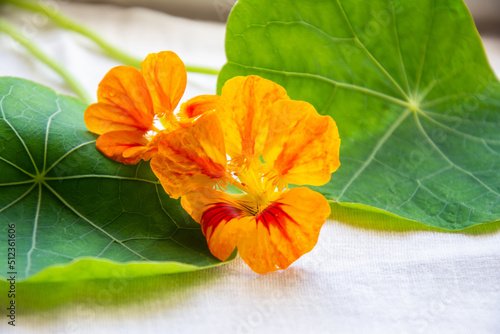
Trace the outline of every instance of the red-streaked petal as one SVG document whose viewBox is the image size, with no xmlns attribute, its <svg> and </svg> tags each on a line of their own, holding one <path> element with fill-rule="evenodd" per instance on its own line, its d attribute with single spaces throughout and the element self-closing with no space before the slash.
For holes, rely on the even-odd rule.
<svg viewBox="0 0 500 334">
<path fill-rule="evenodd" d="M 263 156 L 267 164 L 271 165 L 280 180 L 289 183 L 297 185 L 310 185 L 319 186 L 328 182 L 333 172 L 337 170 L 340 165 L 339 158 L 340 141 L 337 127 L 332 117 L 319 115 L 313 106 L 306 102 L 298 101 L 279 101 L 273 105 L 270 111 L 270 125 Z"/>
<path fill-rule="evenodd" d="M 317 242 L 320 230 L 326 219 L 330 214 L 330 207 L 327 200 L 320 194 L 304 187 L 302 188 L 294 188 L 284 192 L 255 218 L 255 220 L 248 222 L 249 227 L 241 227 L 246 233 L 239 238 L 237 246 L 241 257 L 250 267 L 254 271 L 258 273 L 264 273 L 286 268 L 301 256 L 313 249 Z"/>
<path fill-rule="evenodd" d="M 99 136 L 96 142 L 96 147 L 106 156 L 116 161 L 126 164 L 135 164 L 141 160 L 141 155 L 145 153 L 148 149 L 147 145 L 149 142 L 144 136 L 145 133 L 140 131 L 111 131 Z"/>
<path fill-rule="evenodd" d="M 161 182 L 164 189 L 172 198 L 177 198 L 199 187 L 212 186 L 228 178 L 226 170 L 227 160 L 225 154 L 224 141 L 221 126 L 215 113 L 209 113 L 202 116 L 190 126 L 183 127 L 170 133 L 162 133 L 158 136 L 158 153 L 151 159 L 151 166 L 154 172 Z"/>
<path fill-rule="evenodd" d="M 179 116 L 181 120 L 186 120 L 190 119 L 195 118 L 207 112 L 215 110 L 220 100 L 220 96 L 216 95 L 201 95 L 193 98 L 182 104 L 180 110 Z"/>
<path fill-rule="evenodd" d="M 276 101 L 289 99 L 284 88 L 277 84 L 269 80 L 256 76 L 251 76 L 243 77 L 235 77 L 227 81 L 222 89 L 219 114 L 222 125 L 225 133 L 227 153 L 235 160 L 247 159 L 251 160 L 261 155 L 269 126 L 269 109 Z"/>
<path fill-rule="evenodd" d="M 248 195 L 232 195 L 206 187 L 202 187 L 182 197 L 181 202 L 184 209 L 192 216 L 194 220 L 200 223 L 202 227 L 202 231 L 207 239 L 207 243 L 212 254 L 222 261 L 225 261 L 232 253 L 236 247 L 239 236 L 243 234 L 241 222 L 252 220 L 253 217 L 242 210 L 242 207 L 236 204 L 252 200 Z"/>
<path fill-rule="evenodd" d="M 149 54 L 141 65 L 141 72 L 145 79 L 153 101 L 155 113 L 160 116 L 173 117 L 173 112 L 180 100 L 185 90 L 187 81 L 187 74 L 184 63 L 174 52 L 167 51 L 157 53 Z"/>
<path fill-rule="evenodd" d="M 321 227 L 330 213 L 330 208 L 328 202 L 322 195 L 307 188 L 295 188 L 275 195 L 275 199 L 259 213 L 255 212 L 258 204 L 248 195 L 232 195 L 211 189 L 205 188 L 188 194 L 182 198 L 181 202 L 191 216 L 202 225 L 202 230 L 205 235 L 212 254 L 222 260 L 227 259 L 236 246 L 243 260 L 257 273 L 264 273 L 286 268 L 301 256 L 311 250 L 316 244 Z"/>
<path fill-rule="evenodd" d="M 129 66 L 119 66 L 110 70 L 101 81 L 98 87 L 98 102 L 91 105 L 87 108 L 84 117 L 87 128 L 92 132 L 98 134 L 102 134 L 110 131 L 129 130 L 148 131 L 153 124 L 154 115 L 152 101 L 145 80 L 137 69 Z"/>
</svg>

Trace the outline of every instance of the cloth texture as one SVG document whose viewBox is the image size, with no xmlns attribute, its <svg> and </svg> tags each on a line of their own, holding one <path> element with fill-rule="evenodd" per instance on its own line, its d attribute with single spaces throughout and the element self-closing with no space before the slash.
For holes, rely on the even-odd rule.
<svg viewBox="0 0 500 334">
<path fill-rule="evenodd" d="M 301 258 L 285 271 L 262 275 L 255 274 L 238 258 L 227 265 L 191 273 L 122 280 L 119 285 L 112 282 L 59 283 L 45 285 L 44 289 L 25 284 L 26 293 L 38 294 L 37 298 L 54 301 L 43 309 L 20 304 L 16 328 L 7 328 L 4 316 L 0 327 L 2 333 L 56 333 L 363 333 L 438 333 L 443 334 L 500 333 L 500 231 L 473 234 L 437 232 L 420 227 L 389 231 L 370 226 L 328 220 L 322 229 L 316 249 Z M 188 20 L 140 8 L 124 8 L 106 5 L 60 3 L 60 10 L 98 32 L 102 37 L 140 59 L 144 59 L 148 53 L 169 50 L 176 52 L 186 64 L 220 68 L 225 63 L 224 42 L 225 26 L 221 23 Z M 98 84 L 106 72 L 118 63 L 102 54 L 100 50 L 82 36 L 58 28 L 37 18 L 33 13 L 7 10 L 3 12 L 45 51 L 71 72 L 94 98 Z M 49 86 L 58 92 L 72 94 L 60 77 L 35 59 L 3 34 L 0 38 L 0 75 L 23 77 Z M 215 94 L 217 76 L 188 73 L 188 87 L 181 102 L 200 94 Z M 484 38 L 492 66 L 500 73 L 500 39 Z"/>
</svg>

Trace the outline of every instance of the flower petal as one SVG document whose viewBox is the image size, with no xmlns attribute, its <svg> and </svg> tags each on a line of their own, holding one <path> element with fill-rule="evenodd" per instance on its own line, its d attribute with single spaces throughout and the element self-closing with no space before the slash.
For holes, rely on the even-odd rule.
<svg viewBox="0 0 500 334">
<path fill-rule="evenodd" d="M 313 249 L 317 242 L 320 230 L 326 219 L 330 214 L 330 207 L 327 200 L 320 194 L 305 187 L 291 189 L 284 192 L 273 202 L 251 221 L 246 223 L 250 226 L 241 228 L 246 232 L 238 240 L 237 246 L 241 257 L 250 267 L 254 271 L 258 273 L 264 273 L 286 268 L 301 256 Z"/>
<path fill-rule="evenodd" d="M 311 250 L 316 244 L 320 230 L 326 219 L 330 214 L 330 208 L 328 202 L 322 195 L 305 187 L 292 189 L 282 193 L 276 193 L 276 198 L 264 209 L 259 213 L 254 212 L 256 204 L 249 195 L 231 195 L 208 188 L 200 189 L 183 197 L 181 202 L 188 213 L 202 225 L 202 229 L 212 254 L 222 260 L 226 260 L 236 246 L 242 258 L 254 272 L 264 273 L 286 268 L 301 256 Z"/>
<path fill-rule="evenodd" d="M 126 164 L 135 164 L 141 160 L 141 155 L 144 154 L 148 150 L 147 146 L 149 142 L 144 136 L 145 133 L 140 131 L 111 131 L 99 136 L 96 142 L 96 147 L 106 156 L 116 161 Z"/>
<path fill-rule="evenodd" d="M 276 101 L 289 99 L 284 88 L 273 82 L 258 76 L 251 76 L 243 77 L 235 77 L 227 81 L 222 89 L 221 99 L 220 118 L 225 133 L 227 153 L 234 159 L 242 158 L 251 160 L 262 155 L 263 148 L 269 125 L 269 115 L 268 110 Z"/>
<path fill-rule="evenodd" d="M 141 65 L 141 72 L 145 79 L 153 101 L 155 113 L 160 116 L 167 116 L 167 118 L 173 117 L 173 112 L 180 100 L 185 90 L 187 81 L 187 74 L 184 63 L 174 52 L 168 51 L 162 51 L 164 52 L 149 54 Z"/>
<path fill-rule="evenodd" d="M 236 247 L 239 236 L 243 234 L 241 221 L 247 221 L 253 219 L 253 216 L 245 215 L 243 211 L 234 204 L 238 197 L 243 197 L 246 195 L 232 195 L 207 187 L 203 187 L 182 197 L 181 202 L 182 206 L 194 219 L 202 225 L 202 231 L 207 239 L 207 243 L 212 254 L 222 261 L 225 261 L 232 253 Z"/>
<path fill-rule="evenodd" d="M 154 113 L 152 101 L 145 80 L 137 69 L 129 66 L 119 66 L 110 70 L 101 81 L 98 87 L 98 103 L 91 104 L 85 112 L 84 119 L 87 127 L 92 133 L 101 134 L 111 131 L 124 130 L 132 130 L 146 131 L 150 129 L 153 124 Z"/>
<path fill-rule="evenodd" d="M 214 185 L 228 178 L 226 170 L 227 159 L 225 154 L 224 141 L 220 123 L 215 113 L 209 113 L 202 116 L 190 126 L 183 127 L 172 132 L 158 134 L 158 153 L 152 158 L 151 165 L 154 172 L 161 182 L 166 192 L 173 198 L 177 198 L 199 187 Z"/>
<path fill-rule="evenodd" d="M 339 157 L 340 140 L 337 127 L 332 117 L 319 115 L 312 105 L 306 102 L 298 101 L 279 101 L 271 107 L 270 126 L 263 156 L 266 163 L 272 165 L 279 180 L 296 185 L 308 185 L 319 186 L 328 182 L 333 172 L 340 166 Z"/>
<path fill-rule="evenodd" d="M 180 109 L 179 116 L 181 120 L 186 120 L 190 119 L 195 118 L 207 112 L 215 110 L 220 100 L 220 96 L 216 95 L 201 95 L 193 98 L 182 104 Z"/>
</svg>

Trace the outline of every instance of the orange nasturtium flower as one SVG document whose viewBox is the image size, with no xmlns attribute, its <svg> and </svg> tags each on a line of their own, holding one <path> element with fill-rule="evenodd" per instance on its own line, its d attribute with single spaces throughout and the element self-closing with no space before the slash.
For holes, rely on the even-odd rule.
<svg viewBox="0 0 500 334">
<path fill-rule="evenodd" d="M 89 106 L 85 113 L 85 121 L 89 130 L 100 135 L 95 146 L 108 157 L 125 164 L 134 164 L 141 160 L 151 160 L 151 166 L 166 192 L 173 198 L 182 197 L 181 205 L 201 226 L 212 254 L 221 260 L 226 260 L 237 247 L 242 259 L 258 274 L 285 268 L 316 245 L 320 229 L 330 213 L 329 203 L 322 195 L 305 187 L 289 188 L 289 184 L 319 186 L 328 182 L 333 172 L 339 167 L 339 151 L 340 141 L 337 126 L 331 117 L 319 115 L 312 105 L 305 102 L 291 100 L 282 86 L 257 76 L 236 77 L 226 81 L 221 96 L 205 95 L 196 97 L 183 104 L 178 115 L 173 115 L 186 87 L 186 69 L 178 56 L 171 51 L 148 55 L 143 62 L 140 70 L 127 66 L 114 67 L 103 79 L 98 88 L 98 102 Z M 241 190 L 238 194 L 227 193 L 228 186 Z"/>
<path fill-rule="evenodd" d="M 184 107 L 202 115 L 190 126 L 159 134 L 157 139 L 158 153 L 151 159 L 151 166 L 166 192 L 173 198 L 182 197 L 181 202 L 184 208 L 201 226 L 212 254 L 221 260 L 226 260 L 237 247 L 242 259 L 258 274 L 285 268 L 316 245 L 320 229 L 330 213 L 329 203 L 322 195 L 305 187 L 288 188 L 288 184 L 320 186 L 328 182 L 332 174 L 339 166 L 339 152 L 340 140 L 335 122 L 328 116 L 320 116 L 311 104 L 304 102 L 291 100 L 282 86 L 257 76 L 231 78 L 224 86 L 220 98 L 206 96 L 188 101 Z M 242 194 L 231 194 L 224 191 L 230 185 L 240 189 Z"/>
<path fill-rule="evenodd" d="M 87 108 L 84 117 L 87 128 L 92 132 L 100 135 L 95 146 L 108 157 L 124 164 L 135 164 L 142 159 L 149 160 L 157 149 L 154 137 L 160 130 L 156 125 L 161 124 L 165 131 L 171 131 L 177 129 L 180 125 L 173 113 L 181 98 L 186 87 L 187 78 L 185 66 L 179 57 L 175 53 L 169 51 L 148 55 L 146 59 L 142 62 L 140 71 L 130 66 L 118 66 L 110 70 L 99 84 L 97 94 L 98 102 L 91 105 Z"/>
</svg>

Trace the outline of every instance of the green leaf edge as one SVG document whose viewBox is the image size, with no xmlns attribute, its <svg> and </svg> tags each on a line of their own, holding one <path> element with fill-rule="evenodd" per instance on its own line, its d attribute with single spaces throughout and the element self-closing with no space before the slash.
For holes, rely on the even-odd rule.
<svg viewBox="0 0 500 334">
<path fill-rule="evenodd" d="M 453 229 L 442 227 L 441 228 L 430 226 L 415 220 L 411 220 L 381 209 L 362 204 L 354 203 L 341 203 L 329 200 L 331 210 L 331 214 L 329 218 L 341 223 L 364 229 L 395 232 L 427 231 L 444 233 L 476 235 L 491 234 L 500 232 L 500 220 L 484 223 L 480 223 L 461 229 Z"/>
<path fill-rule="evenodd" d="M 20 280 L 17 282 L 41 283 L 62 282 L 97 279 L 128 278 L 133 278 L 166 274 L 171 274 L 189 272 L 216 267 L 227 263 L 233 260 L 236 255 L 235 251 L 226 261 L 202 267 L 173 261 L 162 262 L 158 261 L 145 262 L 137 261 L 133 261 L 121 263 L 115 261 L 98 259 L 90 257 L 84 257 L 76 259 L 66 264 L 50 266 L 36 274 L 25 279 Z M 0 276 L 3 282 L 7 277 Z"/>
</svg>

